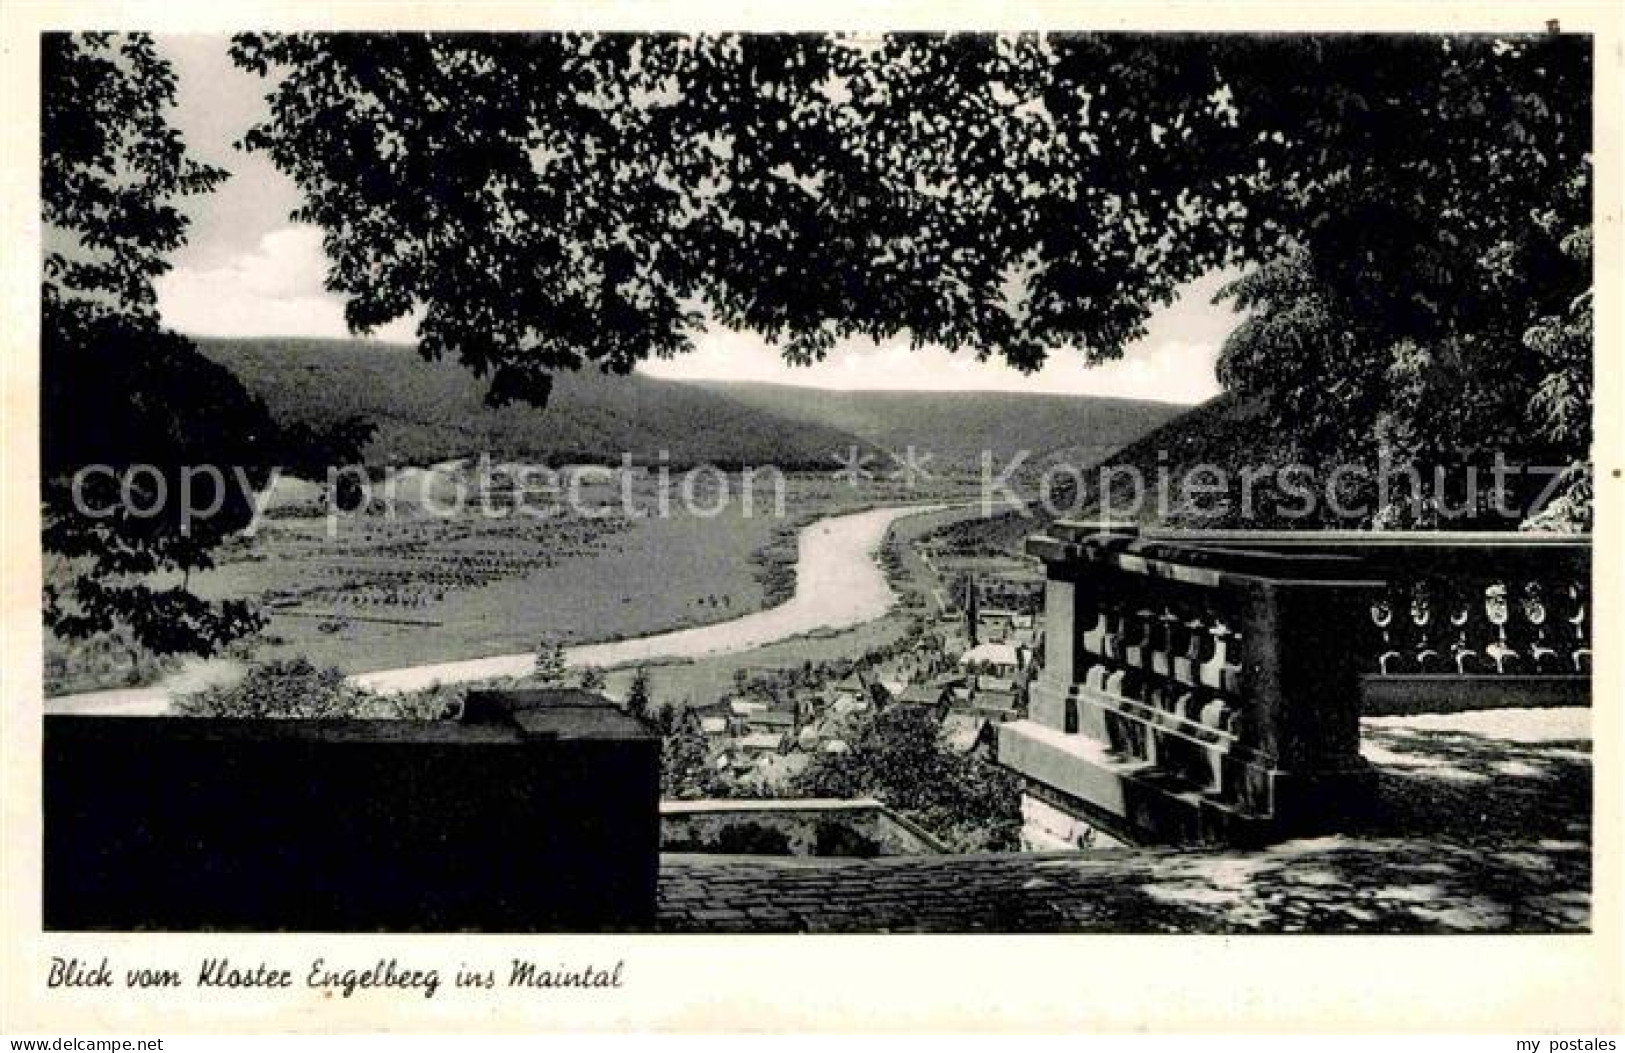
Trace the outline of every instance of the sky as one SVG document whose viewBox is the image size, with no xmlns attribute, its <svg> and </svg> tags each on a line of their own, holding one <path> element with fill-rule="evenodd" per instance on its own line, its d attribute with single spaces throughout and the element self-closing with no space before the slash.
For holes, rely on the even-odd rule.
<svg viewBox="0 0 1625 1053">
<path fill-rule="evenodd" d="M 263 156 L 237 150 L 233 144 L 264 113 L 265 82 L 231 64 L 224 35 L 167 35 L 158 40 L 178 73 L 177 107 L 171 117 L 195 155 L 232 173 L 215 193 L 185 203 L 192 220 L 188 243 L 173 256 L 174 269 L 158 281 L 159 309 L 170 326 L 193 335 L 347 337 L 340 297 L 323 288 L 326 267 L 319 229 L 289 220 L 300 199 L 296 187 Z M 1121 360 L 1089 368 L 1078 353 L 1059 347 L 1040 372 L 1025 375 L 995 360 L 978 362 L 973 354 L 928 347 L 911 351 L 906 338 L 878 344 L 862 338 L 837 344 L 824 361 L 808 367 L 787 366 L 776 350 L 754 335 L 716 328 L 698 336 L 694 353 L 644 364 L 639 371 L 658 377 L 770 382 L 828 389 L 1001 390 L 1100 395 L 1195 403 L 1219 393 L 1213 370 L 1221 343 L 1238 318 L 1229 308 L 1210 302 L 1225 276 L 1212 275 L 1187 287 L 1180 299 L 1151 318 L 1146 336 L 1129 348 Z M 413 323 L 403 319 L 368 335 L 373 339 L 412 342 Z"/>
</svg>

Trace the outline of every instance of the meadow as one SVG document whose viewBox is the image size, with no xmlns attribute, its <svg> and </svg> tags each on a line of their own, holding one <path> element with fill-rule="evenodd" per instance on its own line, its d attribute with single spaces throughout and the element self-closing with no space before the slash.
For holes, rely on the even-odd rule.
<svg viewBox="0 0 1625 1053">
<path fill-rule="evenodd" d="M 233 648 L 237 657 L 260 660 L 301 656 L 354 673 L 535 649 L 543 639 L 566 645 L 626 638 L 727 620 L 781 602 L 794 588 L 795 533 L 813 519 L 882 505 L 967 496 L 961 483 L 946 482 L 927 489 L 881 478 L 854 485 L 819 471 L 784 474 L 784 515 L 776 515 L 773 487 L 756 479 L 755 507 L 745 508 L 738 474 L 728 476 L 731 499 L 724 504 L 699 487 L 699 508 L 722 507 L 716 515 L 691 514 L 671 488 L 663 505 L 657 477 L 639 477 L 624 508 L 619 486 L 583 487 L 585 511 L 553 510 L 558 514 L 489 516 L 475 503 L 450 516 L 425 513 L 412 498 L 328 518 L 317 487 L 286 481 L 253 536 L 239 536 L 217 553 L 218 567 L 192 576 L 191 587 L 210 599 L 250 599 L 268 619 L 263 631 Z M 151 682 L 168 666 L 109 640 L 47 642 L 47 692 L 54 694 Z M 834 639 L 792 647 L 794 661 L 851 654 L 851 639 Z"/>
<path fill-rule="evenodd" d="M 981 452 L 995 454 L 995 472 L 1027 452 L 1033 466 L 1073 453 L 1093 460 L 1163 422 L 1176 407 L 1111 399 L 923 392 L 815 393 L 766 385 L 710 385 L 580 374 L 563 377 L 548 410 L 485 407 L 478 379 L 447 363 L 426 363 L 405 348 L 348 341 L 202 340 L 202 353 L 230 368 L 278 419 L 320 429 L 357 417 L 377 428 L 362 458 L 370 474 L 395 473 L 402 493 L 330 523 L 322 486 L 285 477 L 278 483 L 267 519 L 253 535 L 234 538 L 216 552 L 216 568 L 192 576 L 189 585 L 208 598 L 250 599 L 268 619 L 263 630 L 230 650 L 239 660 L 303 657 L 353 673 L 534 650 L 543 639 L 563 645 L 615 640 L 725 621 L 780 602 L 793 593 L 797 530 L 815 518 L 890 504 L 974 499 L 980 495 Z M 560 472 L 630 457 L 645 470 L 634 485 L 633 511 L 620 508 L 613 483 L 583 491 L 609 514 L 490 517 L 476 507 L 441 516 L 414 508 L 415 498 L 434 497 L 441 473 L 412 465 L 469 465 L 470 450 Z M 85 641 L 46 640 L 46 691 L 56 694 L 153 683 L 177 663 L 145 654 L 115 633 Z M 699 462 L 727 467 L 735 496 L 714 516 L 688 514 L 677 500 L 661 511 L 659 473 Z M 890 618 L 864 632 L 788 642 L 749 659 L 766 667 L 847 656 L 903 633 L 902 623 Z M 995 521 L 952 528 L 932 548 L 996 557 L 1008 552 L 1034 523 Z M 785 513 L 772 515 L 770 492 L 748 515 L 737 497 L 741 465 L 780 465 L 785 475 Z M 726 661 L 663 676 L 674 695 L 705 694 L 734 668 Z M 911 581 L 922 582 L 940 572 L 906 544 L 891 550 Z M 1030 466 L 1011 476 L 1017 486 L 1030 486 Z M 916 451 L 924 474 L 904 476 Z"/>
</svg>

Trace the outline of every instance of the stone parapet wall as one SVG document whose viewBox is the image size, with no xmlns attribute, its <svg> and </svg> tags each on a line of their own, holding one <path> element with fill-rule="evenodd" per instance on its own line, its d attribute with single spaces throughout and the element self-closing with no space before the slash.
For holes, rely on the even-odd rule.
<svg viewBox="0 0 1625 1053">
<path fill-rule="evenodd" d="M 668 801 L 661 805 L 662 851 L 672 853 L 863 858 L 938 854 L 943 849 L 926 831 L 872 799 L 851 800 L 740 800 Z"/>
<path fill-rule="evenodd" d="M 1452 535 L 1435 537 L 1140 530 L 1116 525 L 1062 523 L 1027 546 L 1047 567 L 1043 671 L 1031 689 L 1029 720 L 999 729 L 999 759 L 1058 805 L 1148 843 L 1249 842 L 1339 828 L 1361 814 L 1373 777 L 1359 753 L 1361 712 L 1416 712 L 1436 696 L 1439 709 L 1470 708 L 1476 701 L 1560 705 L 1590 697 L 1589 539 Z"/>
<path fill-rule="evenodd" d="M 44 729 L 44 922 L 46 929 L 317 931 L 597 931 L 647 926 L 654 913 L 659 849 L 659 736 L 608 703 L 557 706 L 537 695 L 516 708 L 485 697 L 466 723 L 345 720 L 236 720 L 47 716 Z"/>
</svg>

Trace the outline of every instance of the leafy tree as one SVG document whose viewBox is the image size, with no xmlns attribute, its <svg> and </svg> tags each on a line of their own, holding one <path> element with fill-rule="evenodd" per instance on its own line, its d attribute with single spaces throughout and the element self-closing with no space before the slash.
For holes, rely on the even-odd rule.
<svg viewBox="0 0 1625 1053">
<path fill-rule="evenodd" d="M 1574 487 L 1585 475 L 1590 449 L 1591 277 L 1588 178 L 1583 161 L 1571 157 L 1572 172 L 1553 172 L 1544 199 L 1531 189 L 1528 221 L 1508 227 L 1489 216 L 1460 234 L 1444 233 L 1450 257 L 1424 242 L 1414 254 L 1371 252 L 1358 272 L 1303 247 L 1254 270 L 1221 293 L 1251 313 L 1227 340 L 1220 362 L 1221 379 L 1263 406 L 1280 444 L 1273 460 L 1324 468 L 1350 462 L 1415 469 L 1418 475 L 1383 494 L 1367 483 L 1342 497 L 1346 505 L 1371 505 L 1378 524 L 1438 526 L 1447 515 L 1458 525 L 1508 526 L 1507 512 L 1535 512 L 1550 480 L 1534 473 L 1513 477 L 1504 496 L 1490 490 L 1496 455 L 1513 465 L 1568 467 L 1571 477 L 1562 504 L 1575 504 Z M 1408 229 L 1428 230 L 1421 216 L 1366 221 L 1404 224 Z M 1404 305 L 1371 300 L 1403 291 L 1416 301 Z M 1481 473 L 1476 487 L 1466 485 L 1468 469 Z"/>
<path fill-rule="evenodd" d="M 648 717 L 651 712 L 651 702 L 649 678 L 646 668 L 639 667 L 634 675 L 626 702 L 626 708 L 628 712 L 640 718 Z"/>
<path fill-rule="evenodd" d="M 658 722 L 663 729 L 662 754 L 662 797 L 671 800 L 689 800 L 724 796 L 729 791 L 726 782 L 711 763 L 711 747 L 697 720 L 687 711 L 677 712 L 667 703 L 658 709 Z"/>
<path fill-rule="evenodd" d="M 589 665 L 582 668 L 579 674 L 579 683 L 581 688 L 586 691 L 601 692 L 606 684 L 606 676 L 604 670 L 596 666 Z"/>
<path fill-rule="evenodd" d="M 331 666 L 317 667 L 305 657 L 277 659 L 250 666 L 241 681 L 228 686 L 216 686 L 177 699 L 174 706 L 178 713 L 192 716 L 254 718 L 330 718 L 351 717 L 373 698 L 370 693 L 350 684 L 341 670 Z"/>
<path fill-rule="evenodd" d="M 189 716 L 266 719 L 283 718 L 436 720 L 460 715 L 465 693 L 461 688 L 439 685 L 399 695 L 383 696 L 351 683 L 338 667 L 316 665 L 303 656 L 289 659 L 275 659 L 250 665 L 240 681 L 177 697 L 173 706 L 178 713 Z"/>
<path fill-rule="evenodd" d="M 374 701 L 359 711 L 356 715 L 383 716 L 406 720 L 461 720 L 465 710 L 468 691 L 466 685 L 442 684 L 437 682 L 425 688 L 388 695 L 374 696 Z"/>
<path fill-rule="evenodd" d="M 1593 519 L 1593 480 L 1589 453 L 1593 402 L 1593 291 L 1590 286 L 1560 313 L 1542 317 L 1524 336 L 1524 344 L 1538 355 L 1544 376 L 1529 401 L 1529 414 L 1537 435 L 1568 456 L 1560 495 L 1525 524 L 1533 528 L 1567 531 L 1590 531 Z M 1592 233 L 1589 226 L 1578 229 L 1561 243 L 1564 253 L 1586 262 L 1592 257 Z"/>
<path fill-rule="evenodd" d="M 188 339 L 162 327 L 152 282 L 168 269 L 167 256 L 184 242 L 187 221 L 176 202 L 216 187 L 226 173 L 191 159 L 166 114 L 176 92 L 174 74 L 146 34 L 50 34 L 41 40 L 41 196 L 46 248 L 42 279 L 41 410 L 43 549 L 68 567 L 44 591 L 44 623 L 64 638 L 85 637 L 120 629 L 153 654 L 214 653 L 260 626 L 260 618 L 245 602 L 209 602 L 189 590 L 190 573 L 212 566 L 211 549 L 252 521 L 251 491 L 265 485 L 274 466 L 311 470 L 354 453 L 363 432 L 352 425 L 330 436 L 277 426 L 230 372 L 201 357 Z M 195 471 L 204 465 L 219 469 L 219 477 Z M 191 510 L 180 498 L 191 487 Z"/>
<path fill-rule="evenodd" d="M 545 685 L 562 685 L 568 679 L 568 666 L 563 646 L 559 641 L 551 638 L 545 638 L 538 643 L 532 675 L 534 679 Z"/>
<path fill-rule="evenodd" d="M 1589 260 L 1562 252 L 1584 225 L 1590 198 L 1590 56 L 1586 39 L 1556 34 L 1517 36 L 888 35 L 874 41 L 817 35 L 241 35 L 233 47 L 239 65 L 274 79 L 269 118 L 245 137 L 298 182 L 307 199 L 299 216 L 327 232 L 331 286 L 346 296 L 349 323 L 363 330 L 421 310 L 420 350 L 432 359 L 452 353 L 490 381 L 489 399 L 545 401 L 553 372 L 590 365 L 624 373 L 645 357 L 685 352 L 706 323 L 763 333 L 793 362 L 817 359 L 841 337 L 905 335 L 1036 369 L 1053 348 L 1074 348 L 1093 362 L 1116 357 L 1183 283 L 1221 266 L 1257 268 L 1229 293 L 1258 316 L 1225 349 L 1224 380 L 1287 422 L 1286 442 L 1324 456 L 1382 446 L 1421 466 L 1475 457 L 1528 420 L 1534 391 L 1565 398 L 1524 335 L 1564 316 L 1589 283 Z M 1583 462 L 1588 435 L 1574 433 L 1555 452 Z M 1580 346 L 1589 345 L 1588 319 L 1572 314 Z"/>
<path fill-rule="evenodd" d="M 1010 773 L 948 748 L 933 714 L 919 707 L 891 707 L 860 719 L 847 741 L 850 749 L 843 753 L 819 753 L 793 782 L 794 791 L 807 796 L 846 798 L 873 796 L 929 828 L 952 849 L 962 851 L 1013 849 L 1020 838 L 1019 785 Z"/>
</svg>

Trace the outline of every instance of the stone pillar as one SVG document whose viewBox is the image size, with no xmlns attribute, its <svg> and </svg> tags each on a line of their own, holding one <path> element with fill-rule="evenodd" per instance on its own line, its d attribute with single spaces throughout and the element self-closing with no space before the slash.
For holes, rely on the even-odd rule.
<svg viewBox="0 0 1625 1053">
<path fill-rule="evenodd" d="M 1360 757 L 1360 654 L 1368 605 L 1383 585 L 1361 578 L 1363 567 L 1355 560 L 1251 550 L 1235 545 L 1172 544 L 1097 533 L 1074 539 L 1034 538 L 1027 550 L 1046 562 L 1046 666 L 1033 688 L 1029 719 L 999 728 L 998 760 L 1027 779 L 1027 789 L 1089 822 L 1150 843 L 1256 843 L 1321 828 L 1361 806 L 1371 783 L 1370 770 Z M 1203 648 L 1181 638 L 1193 632 Z"/>
<path fill-rule="evenodd" d="M 1086 655 L 1082 647 L 1082 633 L 1086 626 L 1080 624 L 1080 606 L 1085 599 L 1087 586 L 1081 581 L 1075 546 L 1046 538 L 1056 550 L 1045 557 L 1046 573 L 1044 610 L 1043 669 L 1029 692 L 1029 720 L 1058 731 L 1069 732 L 1078 730 L 1073 687 L 1081 680 L 1086 663 Z"/>
<path fill-rule="evenodd" d="M 1252 580 L 1244 582 L 1246 634 L 1242 658 L 1247 689 L 1245 739 L 1270 765 L 1266 786 L 1251 776 L 1243 793 L 1244 802 L 1265 806 L 1280 824 L 1290 828 L 1320 815 L 1347 812 L 1372 776 L 1360 753 L 1360 648 L 1350 645 L 1368 631 L 1369 604 L 1383 590 L 1380 581 Z"/>
</svg>

